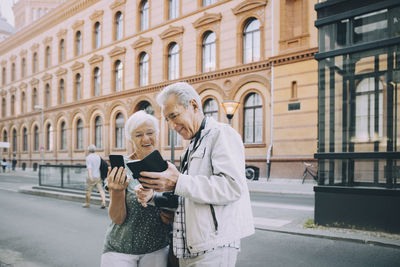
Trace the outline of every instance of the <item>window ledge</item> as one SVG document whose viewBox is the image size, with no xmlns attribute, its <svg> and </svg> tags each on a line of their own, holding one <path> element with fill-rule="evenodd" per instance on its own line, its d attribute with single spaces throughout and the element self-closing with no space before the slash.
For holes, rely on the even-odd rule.
<svg viewBox="0 0 400 267">
<path fill-rule="evenodd" d="M 261 148 L 266 147 L 266 144 L 264 143 L 253 143 L 255 144 L 251 143 L 246 143 L 244 144 L 245 148 Z"/>
</svg>

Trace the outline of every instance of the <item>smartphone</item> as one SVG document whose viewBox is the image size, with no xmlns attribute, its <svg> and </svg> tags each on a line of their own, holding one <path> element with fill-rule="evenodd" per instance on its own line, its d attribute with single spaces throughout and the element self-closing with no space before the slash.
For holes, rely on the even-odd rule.
<svg viewBox="0 0 400 267">
<path fill-rule="evenodd" d="M 121 167 L 125 167 L 124 160 L 123 156 L 122 155 L 118 155 L 112 154 L 110 155 L 109 156 L 110 163 L 111 165 L 111 169 L 114 169 L 114 167 L 118 167 L 117 168 Z"/>
</svg>

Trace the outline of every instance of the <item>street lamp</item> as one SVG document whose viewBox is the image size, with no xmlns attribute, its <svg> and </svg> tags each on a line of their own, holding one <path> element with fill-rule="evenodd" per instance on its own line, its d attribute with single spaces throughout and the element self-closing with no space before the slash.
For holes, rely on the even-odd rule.
<svg viewBox="0 0 400 267">
<path fill-rule="evenodd" d="M 222 102 L 222 105 L 224 109 L 224 111 L 228 119 L 229 124 L 231 124 L 231 119 L 233 118 L 234 114 L 236 111 L 240 103 L 236 101 L 232 100 L 227 100 Z"/>
<path fill-rule="evenodd" d="M 41 110 L 41 143 L 40 149 L 41 155 L 41 164 L 44 165 L 44 109 L 43 107 L 39 105 L 35 105 L 34 108 L 36 110 Z"/>
</svg>

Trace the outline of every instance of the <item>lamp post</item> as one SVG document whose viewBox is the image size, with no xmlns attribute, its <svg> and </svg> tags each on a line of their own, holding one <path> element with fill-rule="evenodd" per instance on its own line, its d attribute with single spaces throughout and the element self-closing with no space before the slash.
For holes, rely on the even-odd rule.
<svg viewBox="0 0 400 267">
<path fill-rule="evenodd" d="M 39 105 L 35 105 L 34 108 L 36 110 L 40 110 L 41 112 L 41 144 L 40 148 L 41 156 L 41 164 L 44 165 L 44 109 L 43 107 Z"/>
<path fill-rule="evenodd" d="M 234 114 L 236 111 L 240 103 L 236 101 L 232 100 L 227 100 L 222 102 L 222 105 L 224 109 L 224 111 L 228 119 L 229 124 L 231 125 L 231 119 L 233 118 Z"/>
</svg>

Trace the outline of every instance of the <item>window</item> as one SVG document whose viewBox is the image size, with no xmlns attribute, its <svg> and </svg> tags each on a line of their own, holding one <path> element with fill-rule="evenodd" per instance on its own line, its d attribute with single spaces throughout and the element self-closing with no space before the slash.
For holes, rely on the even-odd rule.
<svg viewBox="0 0 400 267">
<path fill-rule="evenodd" d="M 101 26 L 100 22 L 96 22 L 94 26 L 94 37 L 93 42 L 94 40 L 94 46 L 93 44 L 94 49 L 96 49 L 100 48 L 101 42 Z"/>
<path fill-rule="evenodd" d="M 145 101 L 141 101 L 138 105 L 138 110 L 144 110 L 147 114 L 154 115 L 154 110 L 152 106 L 149 102 Z"/>
<path fill-rule="evenodd" d="M 3 118 L 4 117 L 6 116 L 6 111 L 7 107 L 6 104 L 6 100 L 4 96 L 2 99 L 2 108 L 1 112 Z"/>
<path fill-rule="evenodd" d="M 24 78 L 26 74 L 26 59 L 24 58 L 22 58 L 21 63 L 21 78 Z"/>
<path fill-rule="evenodd" d="M 11 116 L 14 116 L 15 114 L 15 95 L 12 95 L 11 98 Z"/>
<path fill-rule="evenodd" d="M 28 149 L 28 141 L 27 128 L 23 128 L 23 150 L 25 153 Z"/>
<path fill-rule="evenodd" d="M 209 98 L 204 102 L 203 111 L 205 116 L 212 117 L 216 120 L 218 120 L 218 106 L 217 101 L 211 98 Z"/>
<path fill-rule="evenodd" d="M 204 7 L 207 6 L 214 4 L 216 1 L 217 0 L 203 0 L 203 5 Z"/>
<path fill-rule="evenodd" d="M 368 78 L 365 78 L 359 82 L 356 88 L 356 113 L 355 117 L 356 121 L 355 131 L 356 139 L 359 141 L 367 141 L 376 140 L 383 136 L 383 87 L 382 82 L 378 81 L 379 86 L 375 86 L 375 79 L 372 77 Z M 376 101 L 377 103 L 377 108 L 376 105 Z"/>
<path fill-rule="evenodd" d="M 102 149 L 102 118 L 98 116 L 95 120 L 95 146 L 100 149 L 101 147 Z"/>
<path fill-rule="evenodd" d="M 6 83 L 6 69 L 4 66 L 2 69 L 2 85 L 5 85 Z"/>
<path fill-rule="evenodd" d="M 64 81 L 62 78 L 59 83 L 59 104 L 64 104 L 65 100 L 64 98 L 65 92 L 65 86 Z"/>
<path fill-rule="evenodd" d="M 169 0 L 169 19 L 171 20 L 177 18 L 179 14 L 179 0 Z"/>
<path fill-rule="evenodd" d="M 35 73 L 38 71 L 38 61 L 37 54 L 36 51 L 33 55 L 32 72 Z"/>
<path fill-rule="evenodd" d="M 169 80 L 173 80 L 179 78 L 179 46 L 175 43 L 171 43 L 168 50 L 168 78 Z"/>
<path fill-rule="evenodd" d="M 101 73 L 100 68 L 96 67 L 93 72 L 93 95 L 95 96 L 99 96 L 100 94 L 101 75 Z"/>
<path fill-rule="evenodd" d="M 246 97 L 244 105 L 244 143 L 262 143 L 262 131 L 263 121 L 262 106 L 262 102 L 260 96 L 256 93 L 251 93 Z"/>
<path fill-rule="evenodd" d="M 51 124 L 48 124 L 46 128 L 46 151 L 51 151 L 52 147 L 52 137 L 51 139 L 52 129 Z"/>
<path fill-rule="evenodd" d="M 123 87 L 122 80 L 123 82 L 123 72 L 122 74 L 123 69 L 123 65 L 121 61 L 119 60 L 117 60 L 114 65 L 114 83 L 115 91 L 117 92 L 122 91 Z"/>
<path fill-rule="evenodd" d="M 149 79 L 148 80 L 149 72 L 149 57 L 147 53 L 143 52 L 142 52 L 139 57 L 139 84 L 140 86 L 144 86 L 148 85 Z"/>
<path fill-rule="evenodd" d="M 82 94 L 81 85 L 81 76 L 78 72 L 75 77 L 75 100 L 80 100 L 81 98 L 81 92 Z"/>
<path fill-rule="evenodd" d="M 15 81 L 16 74 L 15 63 L 12 63 L 11 68 L 11 81 Z"/>
<path fill-rule="evenodd" d="M 60 134 L 60 148 L 61 150 L 65 150 L 66 148 L 66 123 L 64 122 L 61 123 Z"/>
<path fill-rule="evenodd" d="M 115 16 L 115 40 L 121 40 L 123 36 L 123 14 L 119 11 L 118 11 Z"/>
<path fill-rule="evenodd" d="M 38 126 L 35 126 L 34 129 L 34 146 L 33 150 L 35 151 L 39 151 L 39 130 Z"/>
<path fill-rule="evenodd" d="M 61 39 L 59 45 L 59 62 L 63 62 L 65 59 L 65 43 L 64 39 Z"/>
<path fill-rule="evenodd" d="M 297 81 L 292 81 L 291 88 L 291 98 L 293 99 L 297 98 Z"/>
<path fill-rule="evenodd" d="M 260 24 L 258 20 L 254 18 L 250 18 L 245 24 L 243 34 L 243 61 L 244 63 L 248 63 L 256 61 L 260 59 Z"/>
<path fill-rule="evenodd" d="M 141 2 L 140 8 L 140 30 L 143 31 L 148 29 L 149 25 L 149 5 L 148 1 L 145 0 Z"/>
<path fill-rule="evenodd" d="M 46 108 L 50 107 L 51 99 L 50 100 L 51 94 L 50 90 L 50 86 L 47 82 L 45 90 L 45 106 Z"/>
<path fill-rule="evenodd" d="M 47 68 L 51 66 L 51 51 L 49 46 L 47 46 L 45 52 L 45 67 Z"/>
<path fill-rule="evenodd" d="M 83 149 L 83 123 L 81 119 L 78 119 L 76 126 L 76 149 Z"/>
<path fill-rule="evenodd" d="M 3 142 L 8 142 L 8 140 L 7 131 L 4 131 L 3 134 Z M 9 149 L 5 148 L 4 147 L 3 152 L 7 152 L 8 150 Z"/>
<path fill-rule="evenodd" d="M 120 149 L 124 148 L 124 126 L 125 122 L 124 117 L 122 113 L 118 113 L 117 117 L 116 115 L 115 126 L 115 147 L 118 149 Z"/>
<path fill-rule="evenodd" d="M 215 70 L 216 62 L 216 38 L 215 33 L 209 31 L 204 34 L 204 35 L 202 43 L 202 71 L 205 72 L 211 71 Z"/>
<path fill-rule="evenodd" d="M 75 56 L 80 56 L 82 52 L 82 36 L 80 31 L 77 31 L 75 35 Z"/>
<path fill-rule="evenodd" d="M 25 113 L 26 109 L 26 97 L 25 92 L 22 92 L 21 97 L 21 112 L 22 114 Z"/>
<path fill-rule="evenodd" d="M 17 133 L 16 129 L 13 129 L 12 134 L 12 146 L 13 152 L 16 152 L 17 150 Z"/>
<path fill-rule="evenodd" d="M 35 106 L 38 105 L 37 93 L 37 89 L 35 88 L 33 89 L 32 100 L 32 108 L 33 110 Z"/>
</svg>

